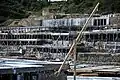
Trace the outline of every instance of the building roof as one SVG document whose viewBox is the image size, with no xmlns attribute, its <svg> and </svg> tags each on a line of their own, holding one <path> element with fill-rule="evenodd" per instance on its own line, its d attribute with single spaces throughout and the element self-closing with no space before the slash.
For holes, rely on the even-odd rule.
<svg viewBox="0 0 120 80">
<path fill-rule="evenodd" d="M 19 59 L 15 59 L 1 58 L 0 61 L 0 74 L 10 74 L 14 73 L 14 74 L 22 72 L 22 73 L 27 72 L 29 72 L 42 71 L 47 70 L 55 70 L 59 68 L 59 66 L 63 63 L 61 62 L 53 62 L 45 61 L 31 60 Z"/>
</svg>

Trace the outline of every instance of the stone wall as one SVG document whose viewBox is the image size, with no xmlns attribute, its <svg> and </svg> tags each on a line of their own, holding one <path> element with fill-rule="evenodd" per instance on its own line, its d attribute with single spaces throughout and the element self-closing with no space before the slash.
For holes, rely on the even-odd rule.
<svg viewBox="0 0 120 80">
<path fill-rule="evenodd" d="M 110 64 L 119 65 L 120 63 L 120 55 L 108 54 L 99 54 L 95 53 L 97 54 L 78 54 L 78 59 L 80 63 L 86 63 L 99 64 Z"/>
</svg>

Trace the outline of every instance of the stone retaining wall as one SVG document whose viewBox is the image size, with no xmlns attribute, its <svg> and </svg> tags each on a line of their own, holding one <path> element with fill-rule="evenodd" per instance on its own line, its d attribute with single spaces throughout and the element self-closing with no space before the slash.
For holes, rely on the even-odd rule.
<svg viewBox="0 0 120 80">
<path fill-rule="evenodd" d="M 120 55 L 116 55 L 106 54 L 78 54 L 78 58 L 79 62 L 83 63 L 87 63 L 100 64 L 113 64 L 117 65 L 120 64 Z"/>
</svg>

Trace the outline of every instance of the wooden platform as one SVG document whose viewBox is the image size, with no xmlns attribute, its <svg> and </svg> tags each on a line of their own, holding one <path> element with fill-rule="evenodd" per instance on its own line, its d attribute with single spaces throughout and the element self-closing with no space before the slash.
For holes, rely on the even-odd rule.
<svg viewBox="0 0 120 80">
<path fill-rule="evenodd" d="M 98 66 L 88 67 L 76 69 L 77 75 L 84 76 L 98 76 L 102 74 L 106 75 L 113 74 L 115 75 L 113 76 L 118 75 L 120 75 L 120 66 L 108 65 L 104 65 L 102 66 Z M 73 73 L 75 71 L 73 69 L 69 69 L 68 71 L 69 73 Z"/>
</svg>

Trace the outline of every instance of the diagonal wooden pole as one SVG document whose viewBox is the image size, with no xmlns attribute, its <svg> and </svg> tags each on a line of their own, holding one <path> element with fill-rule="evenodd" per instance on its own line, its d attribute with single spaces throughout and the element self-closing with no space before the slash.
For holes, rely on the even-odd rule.
<svg viewBox="0 0 120 80">
<path fill-rule="evenodd" d="M 83 32 L 86 28 L 87 24 L 91 18 L 94 13 L 97 9 L 99 5 L 99 1 L 93 10 L 89 17 L 86 21 L 86 22 L 83 27 L 81 31 L 79 33 L 77 37 L 70 48 L 70 49 L 64 60 L 62 64 L 57 72 L 54 73 L 58 75 L 59 75 L 67 59 L 70 55 L 75 46 L 78 41 L 81 41 Z"/>
</svg>

